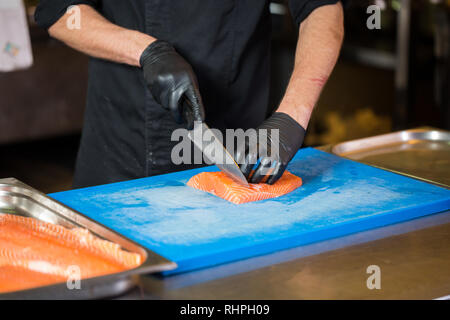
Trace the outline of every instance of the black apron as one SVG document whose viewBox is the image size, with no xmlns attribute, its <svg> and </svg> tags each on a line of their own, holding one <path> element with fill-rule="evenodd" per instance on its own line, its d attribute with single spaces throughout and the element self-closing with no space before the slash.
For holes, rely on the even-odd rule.
<svg viewBox="0 0 450 320">
<path fill-rule="evenodd" d="M 197 76 L 206 111 L 206 121 L 211 127 L 223 130 L 227 128 L 255 128 L 265 119 L 268 107 L 269 89 L 270 30 L 271 24 L 268 0 L 222 0 L 218 1 L 190 0 L 41 0 L 36 13 L 36 20 L 41 26 L 48 27 L 56 21 L 70 4 L 88 4 L 93 6 L 109 21 L 123 27 L 140 31 L 171 43 L 175 48 L 192 66 Z M 171 114 L 155 102 L 145 84 L 141 69 L 94 58 L 90 59 L 87 105 L 81 143 L 77 159 L 74 187 L 84 187 L 161 174 L 191 168 L 189 165 L 174 165 L 171 160 L 171 150 L 177 142 L 171 141 L 171 132 L 180 127 L 172 119 Z M 298 15 L 305 15 L 306 9 L 312 10 L 316 2 L 323 4 L 336 2 L 338 0 L 290 0 L 297 5 L 292 10 Z"/>
</svg>

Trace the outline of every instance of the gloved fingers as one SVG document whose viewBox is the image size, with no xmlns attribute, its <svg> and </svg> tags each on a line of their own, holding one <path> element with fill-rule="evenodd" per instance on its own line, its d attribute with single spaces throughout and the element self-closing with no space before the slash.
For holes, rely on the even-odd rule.
<svg viewBox="0 0 450 320">
<path fill-rule="evenodd" d="M 193 120 L 195 121 L 199 121 L 203 122 L 205 119 L 205 112 L 204 107 L 201 96 L 199 92 L 194 82 L 194 84 L 190 85 L 187 89 L 185 93 L 186 97 L 189 101 L 191 105 L 192 111 Z"/>
<path fill-rule="evenodd" d="M 179 89 L 177 90 L 173 90 L 170 95 L 169 102 L 169 109 L 176 123 L 180 124 L 183 123 L 183 117 L 182 112 L 184 107 L 183 104 L 185 104 L 184 94 L 184 90 Z"/>
<path fill-rule="evenodd" d="M 245 144 L 246 148 L 242 163 L 240 163 L 240 168 L 242 173 L 243 173 L 248 181 L 254 168 L 258 161 L 258 151 L 257 146 L 253 145 L 250 145 L 247 140 Z"/>
<path fill-rule="evenodd" d="M 286 168 L 287 167 L 280 162 L 277 162 L 271 175 L 266 182 L 267 184 L 272 185 L 278 181 L 282 176 Z"/>
<path fill-rule="evenodd" d="M 257 184 L 262 182 L 266 182 L 263 180 L 268 177 L 272 174 L 274 167 L 273 169 L 274 164 L 274 160 L 268 157 L 262 157 L 259 164 L 254 173 L 251 177 L 249 182 L 252 183 Z"/>
<path fill-rule="evenodd" d="M 240 166 L 241 171 L 247 180 L 249 180 L 250 176 L 255 165 L 256 164 L 249 162 L 251 161 L 246 161 L 245 163 Z"/>
<path fill-rule="evenodd" d="M 190 105 L 190 101 L 186 98 L 184 98 L 183 101 L 182 110 L 183 108 L 182 116 L 187 129 L 191 131 L 194 127 L 194 118 L 193 111 Z"/>
</svg>

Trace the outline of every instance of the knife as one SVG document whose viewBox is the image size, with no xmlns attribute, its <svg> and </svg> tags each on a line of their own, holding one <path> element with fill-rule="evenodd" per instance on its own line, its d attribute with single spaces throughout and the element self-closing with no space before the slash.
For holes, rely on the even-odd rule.
<svg viewBox="0 0 450 320">
<path fill-rule="evenodd" d="M 239 166 L 231 154 L 227 150 L 219 139 L 209 127 L 206 123 L 202 122 L 199 124 L 194 125 L 193 115 L 192 115 L 190 103 L 186 98 L 183 104 L 183 111 L 187 125 L 189 130 L 188 135 L 189 138 L 199 150 L 200 149 L 209 162 L 214 164 L 223 172 L 239 184 L 249 187 L 247 180 L 241 171 Z M 208 141 L 204 141 L 205 134 L 212 139 Z"/>
</svg>

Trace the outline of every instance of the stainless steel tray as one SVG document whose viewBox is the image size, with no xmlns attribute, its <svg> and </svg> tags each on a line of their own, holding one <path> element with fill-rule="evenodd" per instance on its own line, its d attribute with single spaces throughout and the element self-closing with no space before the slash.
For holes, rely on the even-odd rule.
<svg viewBox="0 0 450 320">
<path fill-rule="evenodd" d="M 69 290 L 66 283 L 59 284 L 15 292 L 0 294 L 0 299 L 92 299 L 118 295 L 135 286 L 139 275 L 164 271 L 176 268 L 176 264 L 126 238 L 76 211 L 52 199 L 44 194 L 13 178 L 0 179 L 0 213 L 13 214 L 35 218 L 39 220 L 64 226 L 68 228 L 79 227 L 86 228 L 98 237 L 117 243 L 123 248 L 129 251 L 141 254 L 145 259 L 142 265 L 134 269 L 114 274 L 81 280 L 81 289 Z"/>
<path fill-rule="evenodd" d="M 335 154 L 354 160 L 384 169 L 438 185 L 446 187 L 450 187 L 450 132 L 446 131 L 429 128 L 414 129 L 402 131 L 356 140 L 341 143 L 334 146 L 331 151 Z"/>
</svg>

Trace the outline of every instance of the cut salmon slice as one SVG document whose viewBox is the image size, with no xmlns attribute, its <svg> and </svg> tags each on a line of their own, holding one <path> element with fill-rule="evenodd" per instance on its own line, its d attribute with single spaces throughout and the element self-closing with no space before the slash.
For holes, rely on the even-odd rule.
<svg viewBox="0 0 450 320">
<path fill-rule="evenodd" d="M 141 255 L 123 250 L 119 245 L 96 237 L 87 230 L 79 228 L 71 229 L 37 220 L 37 219 L 5 214 L 0 214 L 0 271 L 3 275 L 0 279 L 0 292 L 30 288 L 45 284 L 57 283 L 64 279 L 68 279 L 73 276 L 74 266 L 79 270 L 81 279 L 110 274 L 132 269 L 143 263 Z M 13 283 L 18 283 L 15 288 Z M 5 279 L 5 273 L 9 274 Z"/>
<path fill-rule="evenodd" d="M 239 184 L 230 178 L 223 172 L 207 172 L 201 173 L 193 177 L 188 181 L 187 185 L 200 190 L 208 192 L 233 203 L 240 204 L 278 197 L 290 193 L 302 185 L 302 179 L 288 172 L 286 170 L 282 177 L 273 185 L 263 184 L 252 184 L 248 187 Z"/>
</svg>

